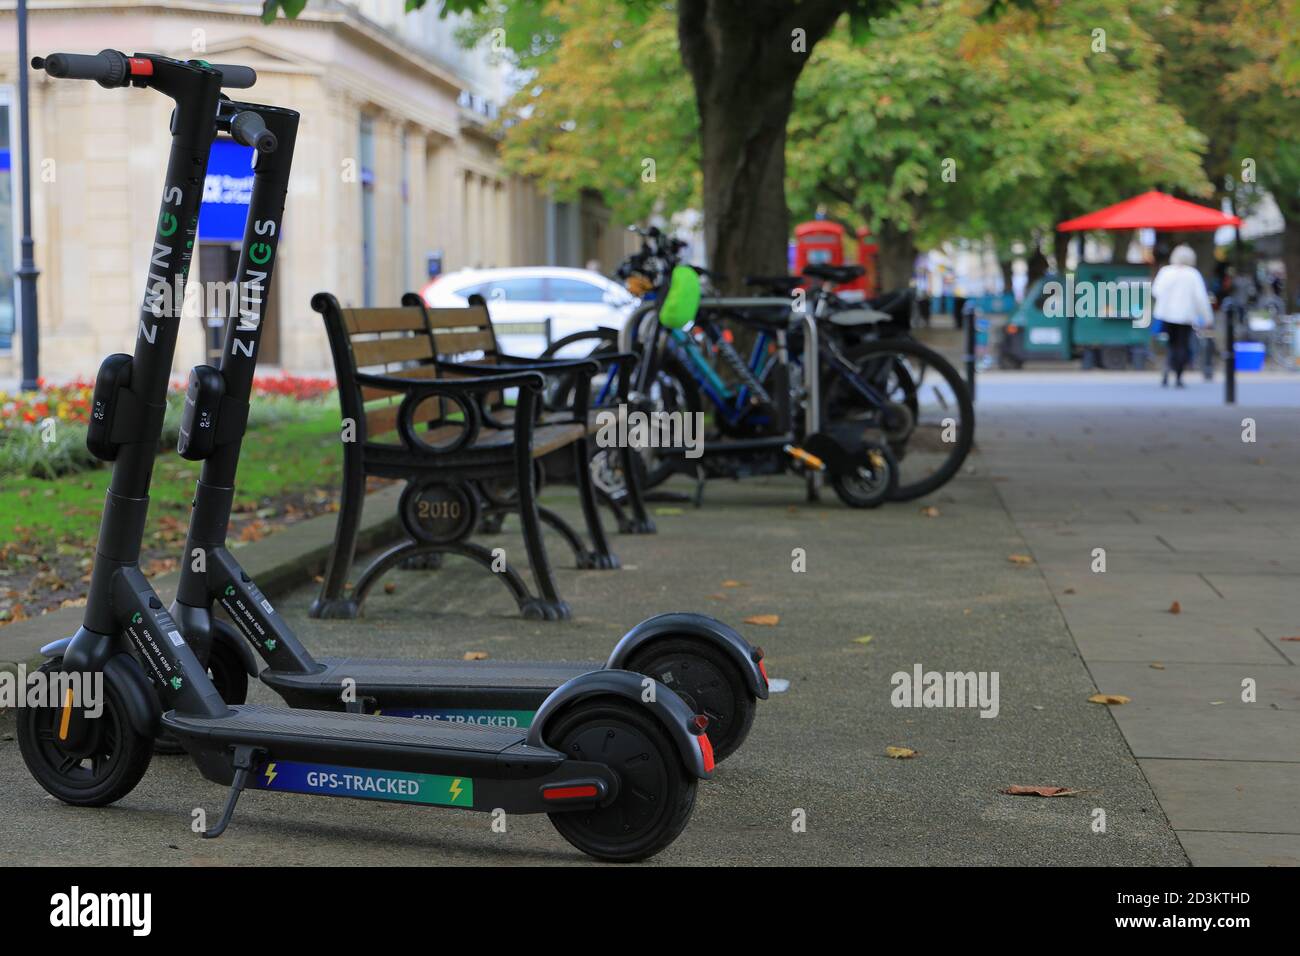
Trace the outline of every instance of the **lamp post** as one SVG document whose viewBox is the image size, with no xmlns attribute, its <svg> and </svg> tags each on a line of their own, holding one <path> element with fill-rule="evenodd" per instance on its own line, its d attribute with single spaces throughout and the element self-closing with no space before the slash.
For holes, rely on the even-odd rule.
<svg viewBox="0 0 1300 956">
<path fill-rule="evenodd" d="M 22 233 L 20 241 L 20 264 L 17 271 L 21 305 L 22 375 L 21 389 L 36 390 L 39 373 L 39 341 L 36 279 L 40 275 L 34 261 L 34 245 L 31 233 L 31 199 L 30 176 L 28 64 L 27 45 L 27 0 L 17 0 L 19 95 L 21 176 L 22 198 Z"/>
</svg>

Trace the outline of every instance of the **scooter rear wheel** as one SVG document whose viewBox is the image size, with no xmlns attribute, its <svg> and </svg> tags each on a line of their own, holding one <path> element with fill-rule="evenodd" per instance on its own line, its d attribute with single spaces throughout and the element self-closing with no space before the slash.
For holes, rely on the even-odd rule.
<svg viewBox="0 0 1300 956">
<path fill-rule="evenodd" d="M 124 701 L 112 682 L 104 679 L 103 714 L 88 721 L 88 734 L 83 744 L 73 751 L 59 744 L 57 733 L 62 716 L 62 707 L 18 707 L 17 732 L 20 751 L 29 770 L 44 789 L 63 802 L 78 806 L 101 806 L 111 804 L 129 793 L 141 780 L 152 758 L 153 740 L 139 733 L 131 726 Z M 58 673 L 63 659 L 55 658 L 40 667 L 42 673 Z"/>
<path fill-rule="evenodd" d="M 891 498 L 897 489 L 898 479 L 898 464 L 888 445 L 869 442 L 864 452 L 864 459 L 853 472 L 837 474 L 832 477 L 831 484 L 837 495 L 844 504 L 856 508 L 876 508 Z"/>
<path fill-rule="evenodd" d="M 654 642 L 627 660 L 626 669 L 653 677 L 678 694 L 695 713 L 701 713 L 709 718 L 708 735 L 716 762 L 720 762 L 737 750 L 746 738 L 751 728 L 757 707 L 755 698 L 735 664 L 723 653 L 698 640 L 671 638 Z"/>
<path fill-rule="evenodd" d="M 694 805 L 696 780 L 689 775 L 673 742 L 655 718 L 634 704 L 618 699 L 604 698 L 579 702 L 558 717 L 547 733 L 548 743 L 569 757 L 608 764 L 620 777 L 620 789 L 614 800 L 606 806 L 547 814 L 558 832 L 576 848 L 597 859 L 613 862 L 633 862 L 651 857 L 672 843 L 685 827 Z"/>
</svg>

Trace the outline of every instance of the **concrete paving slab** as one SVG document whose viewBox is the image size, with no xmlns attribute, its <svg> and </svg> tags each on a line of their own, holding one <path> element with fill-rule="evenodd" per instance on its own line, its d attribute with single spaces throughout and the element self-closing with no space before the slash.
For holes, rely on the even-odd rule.
<svg viewBox="0 0 1300 956">
<path fill-rule="evenodd" d="M 1139 762 L 1175 830 L 1214 831 L 1300 835 L 1300 763 L 1144 759 Z"/>
</svg>

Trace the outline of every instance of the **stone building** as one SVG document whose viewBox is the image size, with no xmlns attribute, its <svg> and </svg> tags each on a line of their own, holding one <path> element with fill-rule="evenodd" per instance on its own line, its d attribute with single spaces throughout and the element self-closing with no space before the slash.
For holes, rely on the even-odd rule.
<svg viewBox="0 0 1300 956">
<path fill-rule="evenodd" d="M 594 259 L 609 271 L 622 254 L 627 239 L 594 196 L 573 204 L 552 202 L 537 186 L 503 171 L 491 121 L 508 93 L 505 71 L 481 49 L 466 50 L 456 43 L 457 18 L 439 19 L 435 0 L 424 10 L 405 15 L 403 0 L 313 0 L 298 20 L 262 24 L 259 3 L 242 0 L 32 0 L 29 9 L 29 48 L 32 54 L 119 49 L 250 65 L 259 73 L 257 86 L 239 97 L 295 108 L 302 118 L 262 360 L 287 370 L 319 372 L 330 368 L 324 331 L 308 304 L 314 291 L 330 290 L 347 304 L 396 304 L 401 292 L 422 287 L 435 270 L 518 265 L 583 265 Z M 131 349 L 169 135 L 167 101 L 146 92 L 51 79 L 31 74 L 32 201 L 41 333 L 41 375 L 54 379 L 91 374 L 107 353 Z M 16 31 L 13 2 L 0 5 L 0 381 L 18 378 L 21 352 L 13 324 L 18 313 L 13 282 L 18 233 L 17 132 Z M 248 177 L 246 150 L 219 143 L 212 157 L 193 280 L 219 284 L 233 275 Z M 202 295 L 184 318 L 176 362 L 178 375 L 205 355 Z"/>
</svg>

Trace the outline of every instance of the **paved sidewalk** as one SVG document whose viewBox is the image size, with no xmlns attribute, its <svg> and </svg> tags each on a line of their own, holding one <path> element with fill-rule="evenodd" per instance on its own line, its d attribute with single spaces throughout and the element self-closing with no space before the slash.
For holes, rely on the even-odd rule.
<svg viewBox="0 0 1300 956">
<path fill-rule="evenodd" d="M 1187 859 L 1108 709 L 1086 702 L 1095 689 L 1042 575 L 1006 558 L 1029 549 L 1003 508 L 988 460 L 975 459 L 970 470 L 933 499 L 863 512 L 846 509 L 834 499 L 807 506 L 794 479 L 712 484 L 703 510 L 658 505 L 659 535 L 615 539 L 625 569 L 615 572 L 560 571 L 560 586 L 577 613 L 567 625 L 521 621 L 503 586 L 479 568 L 454 561 L 439 572 L 393 572 L 394 594 L 378 588 L 360 622 L 312 621 L 304 613 L 315 588 L 304 585 L 276 602 L 316 654 L 412 657 L 486 652 L 493 658 L 602 658 L 618 635 L 646 616 L 668 609 L 700 610 L 734 623 L 768 651 L 769 672 L 791 686 L 761 706 L 750 741 L 700 790 L 691 826 L 657 862 L 698 865 L 807 864 L 1186 865 Z M 224 794 L 180 758 L 156 758 L 140 787 L 111 809 L 81 811 L 60 805 L 35 786 L 18 757 L 11 716 L 0 716 L 0 861 L 188 865 L 323 864 L 344 865 L 582 863 L 541 817 L 511 819 L 507 834 L 492 833 L 488 817 L 365 802 L 247 793 L 229 833 L 219 841 L 201 841 L 189 828 L 194 807 L 217 813 Z M 998 671 L 1001 697 L 997 719 L 982 719 L 975 709 L 900 709 L 892 705 L 893 675 L 919 666 L 930 671 Z M 1065 786 L 1082 792 L 1055 800 L 1001 794 L 1015 784 Z M 551 499 L 562 511 L 576 516 L 575 500 L 561 488 Z M 746 616 L 779 614 L 777 626 L 742 624 Z M 806 549 L 807 573 L 791 571 L 794 548 Z M 518 536 L 509 531 L 498 540 L 514 555 L 522 552 Z M 914 748 L 914 759 L 889 759 L 889 746 Z M 807 832 L 792 832 L 792 814 L 806 812 Z M 1106 810 L 1107 832 L 1094 832 L 1095 809 Z M 259 685 L 254 700 L 276 701 Z"/>
<path fill-rule="evenodd" d="M 1025 539 L 1096 684 L 1102 691 L 1132 698 L 1111 712 L 1193 863 L 1300 865 L 1300 652 L 1300 539 L 1296 519 L 1300 498 L 1300 428 L 1294 408 L 1215 407 L 1203 383 L 1183 393 L 1160 389 L 1150 377 L 1129 376 L 1101 388 L 1080 386 L 1038 397 L 1071 400 L 1074 405 L 1026 405 L 1021 392 L 1034 386 L 1010 376 L 981 386 L 980 441 L 1000 496 Z M 1250 384 L 1262 400 L 1300 399 L 1300 381 Z M 1242 442 L 1244 418 L 1255 421 L 1257 442 Z M 1094 549 L 1105 549 L 1106 573 L 1093 573 Z M 1243 702 L 1243 683 L 1255 685 L 1255 702 Z"/>
</svg>

